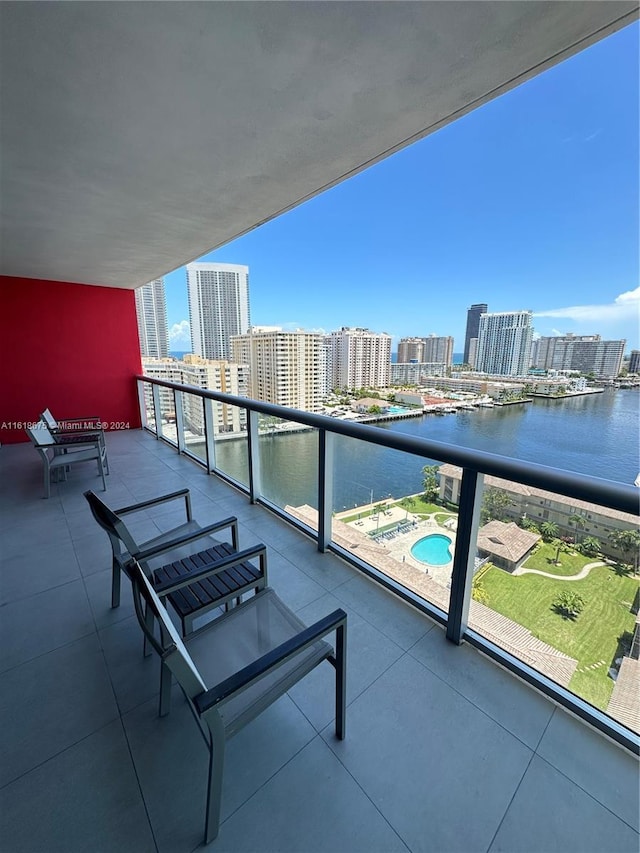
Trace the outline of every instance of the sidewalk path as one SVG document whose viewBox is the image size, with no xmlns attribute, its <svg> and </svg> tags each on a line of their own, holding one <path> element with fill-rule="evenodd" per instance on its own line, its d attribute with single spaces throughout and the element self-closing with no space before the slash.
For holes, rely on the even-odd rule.
<svg viewBox="0 0 640 853">
<path fill-rule="evenodd" d="M 572 575 L 561 575 L 545 572 L 538 570 L 520 567 L 513 572 L 514 575 L 520 575 L 528 573 L 539 575 L 550 578 L 565 581 L 576 581 L 585 578 L 593 568 L 607 565 L 607 563 L 601 561 L 597 561 L 585 565 L 579 573 Z"/>
</svg>

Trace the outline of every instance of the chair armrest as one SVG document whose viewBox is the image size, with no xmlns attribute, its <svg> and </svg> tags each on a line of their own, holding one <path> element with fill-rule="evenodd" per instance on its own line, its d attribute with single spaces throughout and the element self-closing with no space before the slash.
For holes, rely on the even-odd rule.
<svg viewBox="0 0 640 853">
<path fill-rule="evenodd" d="M 74 450 L 91 447 L 98 448 L 102 448 L 102 443 L 98 435 L 95 438 L 82 441 L 75 442 L 71 444 L 62 444 L 55 441 L 52 444 L 46 446 L 52 446 L 58 448 L 62 448 Z M 58 433 L 54 433 L 54 439 L 56 435 L 60 435 Z M 82 435 L 80 432 L 80 434 L 76 433 L 78 435 Z"/>
<path fill-rule="evenodd" d="M 55 432 L 71 432 L 76 431 L 73 426 L 69 429 L 64 428 L 66 425 L 81 424 L 86 425 L 85 429 L 94 431 L 97 429 L 102 429 L 102 421 L 100 417 L 96 416 L 89 416 L 85 417 L 63 418 L 56 419 L 58 426 Z"/>
<path fill-rule="evenodd" d="M 233 529 L 233 543 L 235 548 L 237 544 L 237 517 L 230 517 L 223 520 L 178 537 L 172 540 L 150 548 L 133 553 L 130 555 L 140 562 L 144 561 L 181 546 L 197 540 L 227 527 L 231 526 Z"/>
<path fill-rule="evenodd" d="M 53 435 L 58 436 L 81 435 L 90 434 L 104 434 L 104 428 L 95 426 L 95 427 L 64 429 L 58 429 L 52 432 Z"/>
<path fill-rule="evenodd" d="M 342 609 L 338 609 L 302 631 L 294 637 L 286 641 L 236 673 L 195 698 L 194 702 L 197 712 L 201 715 L 238 691 L 246 688 L 283 663 L 292 656 L 302 651 L 329 633 L 340 628 L 346 629 L 347 615 Z"/>
<path fill-rule="evenodd" d="M 188 487 L 156 498 L 143 501 L 114 510 L 117 515 L 122 515 L 140 510 L 179 498 L 185 496 L 185 503 L 187 510 L 187 520 L 192 521 L 191 514 L 190 493 Z"/>
<path fill-rule="evenodd" d="M 214 575 L 218 574 L 224 570 L 259 556 L 263 573 L 267 550 L 263 543 L 250 548 L 222 557 L 180 578 L 166 581 L 154 585 L 154 589 L 159 598 L 165 597 L 173 592 Z"/>
</svg>

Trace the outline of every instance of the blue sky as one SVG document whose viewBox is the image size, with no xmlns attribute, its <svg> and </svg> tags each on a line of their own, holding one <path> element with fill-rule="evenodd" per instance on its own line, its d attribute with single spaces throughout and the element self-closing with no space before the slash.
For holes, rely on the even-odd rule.
<svg viewBox="0 0 640 853">
<path fill-rule="evenodd" d="M 250 266 L 250 301 L 252 324 L 331 331 L 344 325 L 362 326 L 400 336 L 454 335 L 456 352 L 462 350 L 468 305 L 486 301 L 490 311 L 533 310 L 535 331 L 543 336 L 569 332 L 628 339 L 627 350 L 639 347 L 639 229 L 638 58 L 639 24 L 634 24 L 437 132 L 275 220 L 200 259 Z M 183 267 L 165 277 L 172 350 L 189 350 L 186 273 Z"/>
</svg>

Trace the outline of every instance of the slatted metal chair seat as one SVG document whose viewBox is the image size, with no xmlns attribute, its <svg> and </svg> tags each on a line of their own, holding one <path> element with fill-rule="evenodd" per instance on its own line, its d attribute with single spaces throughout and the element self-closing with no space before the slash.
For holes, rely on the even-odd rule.
<svg viewBox="0 0 640 853">
<path fill-rule="evenodd" d="M 251 587 L 260 588 L 264 580 L 261 570 L 247 561 L 230 567 L 171 593 L 167 597 L 182 623 L 184 627 L 194 615 L 199 614 L 213 606 L 219 606 L 237 597 L 238 591 Z M 171 562 L 153 571 L 153 584 L 156 590 L 166 589 L 177 581 L 192 577 L 197 570 L 219 563 L 224 557 L 234 557 L 236 553 L 231 545 L 223 542 L 185 558 Z"/>
<path fill-rule="evenodd" d="M 328 660 L 335 670 L 335 731 L 339 740 L 345 737 L 346 711 L 346 612 L 338 609 L 308 627 L 287 607 L 272 589 L 266 588 L 182 641 L 157 594 L 139 565 L 133 560 L 129 570 L 132 581 L 136 614 L 143 633 L 161 659 L 160 716 L 170 711 L 171 683 L 174 676 L 188 703 L 209 751 L 209 765 L 204 842 L 208 844 L 218 835 L 226 741 L 257 716 L 318 665 Z M 335 647 L 324 638 L 335 632 Z M 154 620 L 147 619 L 150 611 Z"/>
<path fill-rule="evenodd" d="M 121 574 L 129 575 L 129 563 L 133 557 L 140 563 L 163 600 L 167 598 L 180 619 L 183 636 L 192 632 L 194 620 L 208 612 L 241 600 L 243 596 L 257 592 L 267 585 L 267 549 L 262 543 L 245 550 L 238 550 L 238 525 L 236 517 L 229 517 L 202 527 L 192 516 L 189 489 L 182 490 L 114 510 L 109 507 L 91 491 L 84 492 L 95 520 L 108 534 L 112 549 L 112 607 L 119 607 Z M 153 538 L 143 541 L 135 537 L 123 518 L 142 511 L 146 512 L 176 500 L 183 500 L 186 520 Z M 231 543 L 220 541 L 217 536 L 228 530 L 231 535 Z M 203 580 L 196 576 L 204 570 L 213 568 L 212 572 Z"/>
</svg>

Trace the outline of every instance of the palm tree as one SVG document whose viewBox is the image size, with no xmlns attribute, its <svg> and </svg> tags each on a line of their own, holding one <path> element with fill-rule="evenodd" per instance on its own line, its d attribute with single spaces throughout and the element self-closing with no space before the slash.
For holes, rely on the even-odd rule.
<svg viewBox="0 0 640 853">
<path fill-rule="evenodd" d="M 567 544 L 560 539 L 554 539 L 551 544 L 556 550 L 554 562 L 555 565 L 560 565 L 559 558 L 561 552 L 565 554 L 568 550 Z"/>
<path fill-rule="evenodd" d="M 568 519 L 569 525 L 574 525 L 576 529 L 576 533 L 574 539 L 576 543 L 579 543 L 579 532 L 585 528 L 586 524 L 584 517 L 574 512 Z"/>
<path fill-rule="evenodd" d="M 557 537 L 559 530 L 558 525 L 553 522 L 545 521 L 540 526 L 540 530 L 544 540 L 548 542 L 552 540 Z"/>
<path fill-rule="evenodd" d="M 640 546 L 640 532 L 633 530 L 618 530 L 612 532 L 609 536 L 609 541 L 617 551 L 621 551 L 625 559 L 629 554 L 632 558 L 629 564 L 633 565 L 634 574 L 638 574 L 638 561 Z"/>
<path fill-rule="evenodd" d="M 595 537 L 591 536 L 586 536 L 581 545 L 581 549 L 584 554 L 592 556 L 596 556 L 600 552 L 601 548 L 601 544 L 599 540 Z"/>
</svg>

